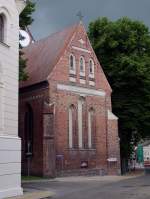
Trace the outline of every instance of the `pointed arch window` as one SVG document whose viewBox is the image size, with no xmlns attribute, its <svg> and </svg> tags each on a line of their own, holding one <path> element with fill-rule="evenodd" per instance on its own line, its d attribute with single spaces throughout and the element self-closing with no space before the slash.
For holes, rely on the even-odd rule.
<svg viewBox="0 0 150 199">
<path fill-rule="evenodd" d="M 25 120 L 25 151 L 27 155 L 33 155 L 33 111 L 32 107 L 28 104 L 26 105 Z"/>
<path fill-rule="evenodd" d="M 76 72 L 76 68 L 75 57 L 72 53 L 69 57 L 69 69 L 71 74 L 75 74 Z"/>
<path fill-rule="evenodd" d="M 0 42 L 4 42 L 4 19 L 3 15 L 0 15 Z"/>
<path fill-rule="evenodd" d="M 89 148 L 93 148 L 93 140 L 95 132 L 93 131 L 95 131 L 94 124 L 94 109 L 92 108 L 90 108 L 88 112 L 88 146 Z"/>
<path fill-rule="evenodd" d="M 79 63 L 80 67 L 80 74 L 81 76 L 85 76 L 85 61 L 84 57 L 80 57 Z"/>
<path fill-rule="evenodd" d="M 89 65 L 89 77 L 94 78 L 94 61 L 91 59 L 90 58 Z"/>
<path fill-rule="evenodd" d="M 74 105 L 71 105 L 69 108 L 69 133 L 68 137 L 69 135 L 68 141 L 69 139 L 69 148 L 76 148 L 78 146 L 77 139 L 76 124 L 76 109 Z"/>
<path fill-rule="evenodd" d="M 78 138 L 79 148 L 83 148 L 83 144 L 84 140 L 82 139 L 84 139 L 83 134 L 83 127 L 84 119 L 83 115 L 84 111 L 84 108 L 83 108 L 85 104 L 85 98 L 84 97 L 80 97 L 78 101 Z"/>
</svg>

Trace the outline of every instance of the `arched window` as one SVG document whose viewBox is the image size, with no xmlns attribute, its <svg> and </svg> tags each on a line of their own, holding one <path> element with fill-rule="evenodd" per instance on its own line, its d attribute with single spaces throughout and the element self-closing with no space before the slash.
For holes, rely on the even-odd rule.
<svg viewBox="0 0 150 199">
<path fill-rule="evenodd" d="M 94 63 L 92 59 L 90 59 L 89 64 L 89 75 L 93 77 L 94 77 Z"/>
<path fill-rule="evenodd" d="M 73 113 L 72 106 L 70 106 L 69 109 L 69 148 L 72 148 L 73 146 Z"/>
<path fill-rule="evenodd" d="M 3 134 L 4 126 L 4 98 L 3 95 L 4 97 L 4 92 L 3 77 L 3 70 L 1 62 L 0 63 L 0 134 Z"/>
<path fill-rule="evenodd" d="M 76 70 L 75 61 L 75 56 L 71 54 L 69 58 L 69 68 L 70 66 L 69 70 L 70 68 L 70 73 L 73 73 L 74 74 Z"/>
<path fill-rule="evenodd" d="M 28 104 L 26 105 L 25 118 L 25 124 L 24 122 L 25 126 L 25 149 L 26 155 L 33 155 L 33 112 L 32 107 Z"/>
<path fill-rule="evenodd" d="M 0 63 L 0 88 L 2 86 L 3 82 L 3 70 L 1 62 Z"/>
<path fill-rule="evenodd" d="M 3 15 L 0 15 L 0 42 L 4 42 L 4 19 Z"/>
<path fill-rule="evenodd" d="M 78 138 L 79 148 L 83 148 L 83 141 L 84 143 L 83 136 L 83 126 L 84 120 L 83 115 L 84 111 L 83 107 L 85 103 L 85 98 L 84 97 L 80 97 L 78 101 Z"/>
<path fill-rule="evenodd" d="M 76 127 L 76 110 L 74 105 L 71 105 L 69 108 L 69 148 L 76 148 L 78 144 L 77 143 L 77 138 L 76 134 L 77 136 Z"/>
<path fill-rule="evenodd" d="M 85 76 L 85 61 L 84 57 L 80 57 L 80 63 L 79 61 L 80 67 L 80 74 L 81 76 Z"/>
<path fill-rule="evenodd" d="M 93 144 L 94 132 L 95 134 L 94 129 L 95 131 L 94 124 L 94 110 L 92 107 L 88 112 L 88 147 L 91 148 L 93 147 Z"/>
</svg>

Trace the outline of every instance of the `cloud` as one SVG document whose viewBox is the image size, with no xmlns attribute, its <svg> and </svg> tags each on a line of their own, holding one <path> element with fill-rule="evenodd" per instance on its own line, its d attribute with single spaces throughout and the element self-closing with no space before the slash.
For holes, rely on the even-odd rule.
<svg viewBox="0 0 150 199">
<path fill-rule="evenodd" d="M 33 0 L 36 4 L 36 10 L 33 14 L 34 21 L 31 27 L 31 30 L 35 38 L 38 39 L 42 38 L 65 27 L 78 21 L 78 19 L 76 15 L 79 10 L 81 10 L 84 16 L 83 20 L 87 28 L 89 23 L 89 22 L 99 17 L 105 16 L 111 18 L 109 19 L 115 20 L 123 16 L 127 16 L 131 18 L 140 20 L 145 22 L 144 23 L 150 27 L 150 1 L 148 0 Z"/>
</svg>

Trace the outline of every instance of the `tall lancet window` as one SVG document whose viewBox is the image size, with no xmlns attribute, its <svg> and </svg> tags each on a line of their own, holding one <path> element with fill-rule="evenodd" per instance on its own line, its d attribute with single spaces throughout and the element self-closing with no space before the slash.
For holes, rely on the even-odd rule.
<svg viewBox="0 0 150 199">
<path fill-rule="evenodd" d="M 84 57 L 80 57 L 80 74 L 81 76 L 85 76 L 85 61 Z"/>
<path fill-rule="evenodd" d="M 25 150 L 27 155 L 33 155 L 33 111 L 32 107 L 28 104 L 26 105 L 25 120 Z"/>
<path fill-rule="evenodd" d="M 89 77 L 94 78 L 94 63 L 92 59 L 90 59 L 89 64 Z"/>
<path fill-rule="evenodd" d="M 69 108 L 69 148 L 73 148 L 73 109 L 72 104 Z"/>
<path fill-rule="evenodd" d="M 75 61 L 75 57 L 72 53 L 69 57 L 69 69 L 71 74 L 75 74 L 76 72 L 76 66 Z"/>
<path fill-rule="evenodd" d="M 89 148 L 93 148 L 93 144 L 94 130 L 94 110 L 92 107 L 88 112 L 88 146 Z"/>
<path fill-rule="evenodd" d="M 80 97 L 80 99 L 78 101 L 78 140 L 79 148 L 83 148 L 83 105 L 85 101 L 86 100 L 82 97 Z"/>
<path fill-rule="evenodd" d="M 0 134 L 2 134 L 4 127 L 4 100 L 3 95 L 4 97 L 4 92 L 3 77 L 3 72 L 1 62 L 0 65 Z"/>
<path fill-rule="evenodd" d="M 74 105 L 71 105 L 69 108 L 69 148 L 76 148 L 77 143 L 76 142 L 76 110 Z"/>
<path fill-rule="evenodd" d="M 0 42 L 4 42 L 4 19 L 3 15 L 0 15 Z"/>
</svg>

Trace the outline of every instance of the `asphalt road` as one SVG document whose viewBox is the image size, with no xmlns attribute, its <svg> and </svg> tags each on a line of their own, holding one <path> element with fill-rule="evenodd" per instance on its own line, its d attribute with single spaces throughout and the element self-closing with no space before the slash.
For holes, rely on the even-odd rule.
<svg viewBox="0 0 150 199">
<path fill-rule="evenodd" d="M 42 182 L 27 183 L 23 184 L 24 189 L 27 191 L 43 190 L 55 192 L 54 199 L 150 199 L 150 174 L 149 176 L 125 177 L 114 177 L 110 176 L 104 177 L 76 177 L 60 178 L 55 180 Z"/>
</svg>

